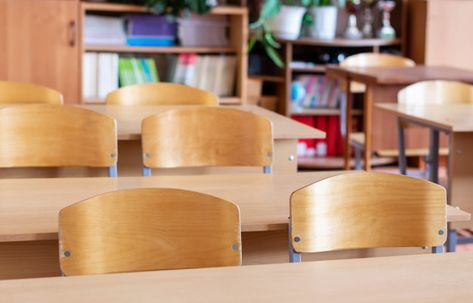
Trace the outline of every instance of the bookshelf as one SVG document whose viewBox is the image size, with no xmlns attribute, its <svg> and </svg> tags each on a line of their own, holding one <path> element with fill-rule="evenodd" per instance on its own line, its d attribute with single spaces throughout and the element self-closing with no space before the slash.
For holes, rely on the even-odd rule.
<svg viewBox="0 0 473 303">
<path fill-rule="evenodd" d="M 372 39 L 350 40 L 342 38 L 337 38 L 333 40 L 320 40 L 309 38 L 300 38 L 296 40 L 279 40 L 282 46 L 280 52 L 281 56 L 284 60 L 285 66 L 278 75 L 250 75 L 249 79 L 257 79 L 276 87 L 278 102 L 278 108 L 280 113 L 288 116 L 305 116 L 317 118 L 340 116 L 340 108 L 294 108 L 291 103 L 291 84 L 294 78 L 298 75 L 319 75 L 323 76 L 327 65 L 319 63 L 312 64 L 305 66 L 290 64 L 295 61 L 301 61 L 300 58 L 309 58 L 308 62 L 318 53 L 322 52 L 333 53 L 344 53 L 348 55 L 364 52 L 381 52 L 387 49 L 395 49 L 402 53 L 403 49 L 403 38 L 398 38 L 390 40 L 376 39 Z M 305 157 L 300 159 L 299 164 L 300 169 L 338 169 L 342 168 L 343 161 L 342 157 L 336 156 L 329 157 Z M 362 122 L 362 115 L 363 111 L 360 109 L 353 109 L 352 113 L 359 121 L 360 126 Z M 379 160 L 377 164 L 385 164 L 385 160 Z"/>
<path fill-rule="evenodd" d="M 220 98 L 220 104 L 240 104 L 245 103 L 247 96 L 247 39 L 248 11 L 246 7 L 228 5 L 215 7 L 208 14 L 228 16 L 229 20 L 228 36 L 229 40 L 229 47 L 188 47 L 182 46 L 160 47 L 138 47 L 132 46 L 98 45 L 84 44 L 82 33 L 84 24 L 85 16 L 91 13 L 111 15 L 121 15 L 129 13 L 148 13 L 147 8 L 142 6 L 124 4 L 84 2 L 80 2 L 79 31 L 79 39 L 80 58 L 79 66 L 82 66 L 82 58 L 84 53 L 88 52 L 105 53 L 158 55 L 163 54 L 191 54 L 208 55 L 223 54 L 234 55 L 236 58 L 236 73 L 234 95 L 229 97 L 224 97 Z M 81 95 L 80 99 L 82 103 L 92 104 L 97 103 L 103 103 L 103 100 L 95 99 L 86 99 Z M 80 80 L 79 91 L 82 92 L 82 80 Z M 81 70 L 79 79 L 82 79 L 82 70 Z"/>
</svg>

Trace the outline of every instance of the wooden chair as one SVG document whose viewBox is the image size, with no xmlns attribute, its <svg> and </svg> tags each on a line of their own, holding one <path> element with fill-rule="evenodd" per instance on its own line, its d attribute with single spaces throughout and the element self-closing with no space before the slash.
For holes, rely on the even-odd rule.
<svg viewBox="0 0 473 303">
<path fill-rule="evenodd" d="M 348 57 L 340 63 L 340 66 L 345 67 L 410 67 L 415 66 L 415 62 L 411 59 L 395 55 L 375 53 L 362 53 Z M 350 144 L 354 147 L 356 168 L 361 169 L 362 152 L 364 148 L 364 133 L 352 133 L 350 136 Z M 352 82 L 350 85 L 350 93 L 364 93 L 366 89 L 365 85 L 357 82 Z M 345 135 L 345 129 L 344 124 L 346 121 L 345 113 L 347 109 L 343 108 L 347 105 L 342 101 L 341 111 L 342 117 L 341 116 L 342 134 Z M 345 87 L 345 84 L 340 86 Z"/>
<path fill-rule="evenodd" d="M 0 137 L 2 141 L 0 148 L 0 168 L 41 167 L 109 167 L 109 176 L 116 176 L 117 150 L 117 138 L 116 121 L 110 117 L 88 110 L 76 107 L 51 105 L 26 105 L 0 108 Z"/>
<path fill-rule="evenodd" d="M 109 105 L 210 105 L 218 105 L 218 99 L 213 93 L 202 90 L 181 84 L 169 83 L 148 83 L 144 84 L 140 84 L 123 87 L 108 94 L 105 102 Z"/>
<path fill-rule="evenodd" d="M 446 211 L 446 190 L 439 185 L 420 179 L 400 175 L 380 173 L 357 172 L 339 175 L 325 179 L 307 186 L 294 192 L 290 199 L 290 252 L 290 262 L 299 262 L 301 253 L 323 252 L 336 250 L 387 247 L 421 247 L 432 246 L 434 252 L 441 252 L 447 235 Z"/>
<path fill-rule="evenodd" d="M 106 193 L 69 206 L 61 210 L 59 216 L 60 266 L 64 275 L 77 275 L 188 268 L 241 265 L 241 238 L 239 209 L 235 204 L 210 195 L 184 190 L 160 188 L 148 189 L 130 189 Z"/>
<path fill-rule="evenodd" d="M 273 141 L 272 124 L 269 119 L 246 111 L 234 109 L 217 107 L 194 107 L 166 111 L 149 117 L 142 121 L 142 143 L 144 167 L 143 174 L 147 176 L 151 175 L 151 168 L 201 167 L 206 166 L 263 166 L 264 173 L 270 173 L 273 154 Z"/>
<path fill-rule="evenodd" d="M 437 80 L 435 81 L 424 81 L 413 84 L 401 90 L 398 94 L 398 103 L 407 105 L 426 104 L 463 104 L 473 103 L 473 86 L 462 82 Z M 426 149 L 410 149 L 406 150 L 405 145 L 405 128 L 412 126 L 405 122 L 401 117 L 398 121 L 399 162 L 400 172 L 405 175 L 407 172 L 407 166 L 406 155 L 413 156 L 427 156 L 426 162 L 431 176 L 430 178 L 433 182 L 438 180 L 432 180 L 435 171 L 438 170 L 438 155 L 448 155 L 448 148 L 443 148 L 439 149 L 439 142 L 437 140 L 431 144 L 430 151 Z M 434 129 L 430 129 L 431 134 L 430 138 L 438 138 L 438 130 Z M 438 149 L 438 153 L 432 151 L 432 149 Z"/>
<path fill-rule="evenodd" d="M 57 104 L 55 105 L 63 104 L 63 96 L 59 92 L 49 88 L 42 86 L 29 83 L 24 83 L 8 81 L 0 81 L 0 104 L 23 104 L 38 103 Z"/>
</svg>

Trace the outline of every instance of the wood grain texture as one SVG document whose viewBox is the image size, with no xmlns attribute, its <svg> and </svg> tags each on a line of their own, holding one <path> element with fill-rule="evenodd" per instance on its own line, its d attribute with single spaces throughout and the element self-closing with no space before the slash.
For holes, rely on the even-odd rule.
<svg viewBox="0 0 473 303">
<path fill-rule="evenodd" d="M 116 191 L 103 194 L 69 206 L 59 212 L 60 262 L 63 273 L 67 275 L 78 275 L 168 269 L 174 269 L 241 265 L 241 238 L 239 208 L 231 202 L 205 194 L 177 189 L 147 189 L 141 188 Z"/>
<path fill-rule="evenodd" d="M 38 0 L 23 0 L 19 1 L 7 0 L 0 0 L 0 80 L 27 82 L 46 86 L 63 93 L 65 104 L 78 103 L 80 96 L 79 82 L 80 78 L 80 59 L 78 35 L 80 26 L 78 23 L 79 1 Z"/>
<path fill-rule="evenodd" d="M 384 247 L 435 246 L 442 245 L 446 239 L 446 190 L 442 187 L 424 180 L 399 175 L 379 173 L 368 173 L 364 172 L 335 176 L 315 183 L 305 187 L 293 193 L 291 197 L 290 217 L 292 245 L 297 252 L 319 252 L 346 249 Z"/>
<path fill-rule="evenodd" d="M 146 83 L 144 84 L 138 84 L 124 87 L 109 93 L 106 99 L 106 103 L 112 105 L 218 105 L 218 98 L 212 93 L 195 88 L 180 84 L 172 83 Z"/>
<path fill-rule="evenodd" d="M 399 56 L 387 54 L 375 53 L 361 53 L 354 55 L 350 56 L 343 60 L 340 64 L 341 67 L 384 67 L 388 68 L 393 67 L 410 67 L 415 66 L 415 62 L 411 59 Z M 359 93 L 363 92 L 367 89 L 364 84 L 355 82 L 350 82 L 350 92 L 355 93 Z"/>
<path fill-rule="evenodd" d="M 63 104 L 63 97 L 60 92 L 57 91 L 44 86 L 37 85 L 29 83 L 25 83 L 9 81 L 0 81 L 0 103 L 9 104 L 22 104 L 37 103 L 58 104 Z"/>
<path fill-rule="evenodd" d="M 0 109 L 0 167 L 6 168 L 11 167 L 61 167 L 74 166 L 107 167 L 115 165 L 117 161 L 117 146 L 116 123 L 112 118 L 87 110 L 78 108 L 52 105 L 25 105 L 23 106 L 8 106 Z"/>
<path fill-rule="evenodd" d="M 398 95 L 398 103 L 401 104 L 411 105 L 422 104 L 473 104 L 473 85 L 455 81 L 432 80 L 430 81 L 423 81 L 408 86 L 400 91 Z"/>
<path fill-rule="evenodd" d="M 212 107 L 196 107 L 169 111 L 143 119 L 142 130 L 143 159 L 145 167 L 157 168 L 216 166 L 268 166 L 272 165 L 273 149 L 273 139 L 272 124 L 269 119 L 252 113 L 235 109 Z"/>
<path fill-rule="evenodd" d="M 92 110 L 112 117 L 117 120 L 118 128 L 119 140 L 139 140 L 141 137 L 141 128 L 142 120 L 152 115 L 175 109 L 197 107 L 201 107 L 192 105 L 182 106 L 177 105 L 171 106 L 134 106 L 132 111 L 129 107 L 122 106 L 102 105 L 81 105 L 80 107 Z M 273 122 L 273 135 L 275 140 L 282 139 L 317 138 L 325 138 L 325 133 L 317 129 L 308 126 L 273 112 L 254 105 L 243 105 L 241 106 L 225 106 L 225 108 L 229 108 L 242 110 L 266 117 Z"/>
<path fill-rule="evenodd" d="M 20 303 L 32 301 L 39 303 L 60 303 L 67 297 L 69 303 L 88 302 L 113 302 L 118 303 L 133 302 L 138 299 L 142 302 L 241 302 L 314 302 L 315 297 L 317 301 L 326 302 L 389 302 L 468 302 L 471 297 L 471 289 L 473 285 L 473 253 L 453 253 L 346 260 L 312 262 L 296 264 L 282 264 L 206 269 L 152 272 L 67 278 L 53 278 L 4 281 L 0 283 L 0 291 L 4 300 L 10 303 Z"/>
<path fill-rule="evenodd" d="M 43 179 L 0 179 L 0 242 L 47 240 L 57 239 L 58 226 L 57 217 L 60 210 L 72 204 L 106 192 L 134 188 L 178 188 L 205 193 L 236 203 L 240 208 L 242 228 L 243 232 L 286 230 L 288 225 L 289 207 L 289 201 L 291 193 L 307 185 L 345 172 L 335 171 L 322 172 L 275 174 L 237 174 L 217 175 L 171 176 L 100 178 L 65 178 Z M 469 214 L 449 206 L 447 210 L 447 220 L 452 221 L 461 221 L 470 220 Z"/>
</svg>

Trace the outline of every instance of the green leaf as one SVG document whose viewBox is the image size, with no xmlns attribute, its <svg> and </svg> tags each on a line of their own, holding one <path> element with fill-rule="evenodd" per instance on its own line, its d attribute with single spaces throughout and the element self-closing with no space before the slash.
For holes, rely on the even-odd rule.
<svg viewBox="0 0 473 303">
<path fill-rule="evenodd" d="M 265 44 L 264 46 L 267 54 L 276 66 L 281 67 L 279 68 L 284 68 L 284 63 L 282 59 L 278 53 L 274 48 L 269 45 Z"/>
<path fill-rule="evenodd" d="M 263 36 L 263 38 L 267 44 L 274 48 L 280 48 L 281 46 L 274 38 L 271 32 L 265 32 Z"/>
<path fill-rule="evenodd" d="M 281 6 L 279 0 L 265 0 L 265 1 L 261 10 L 260 16 L 263 18 L 267 18 L 278 14 L 280 10 Z"/>
<path fill-rule="evenodd" d="M 256 44 L 257 40 L 257 38 L 255 37 L 251 37 L 249 41 L 248 42 L 247 52 L 250 53 L 253 49 Z"/>
</svg>

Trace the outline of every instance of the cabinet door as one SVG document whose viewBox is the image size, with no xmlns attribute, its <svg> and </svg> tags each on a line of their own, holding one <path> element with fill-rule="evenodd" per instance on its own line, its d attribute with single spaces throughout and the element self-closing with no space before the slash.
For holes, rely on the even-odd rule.
<svg viewBox="0 0 473 303">
<path fill-rule="evenodd" d="M 64 96 L 66 103 L 79 103 L 79 52 L 77 31 L 78 27 L 79 5 L 78 1 L 68 0 L 0 0 L 0 80 L 6 80 L 30 82 L 47 86 L 60 91 Z"/>
</svg>

